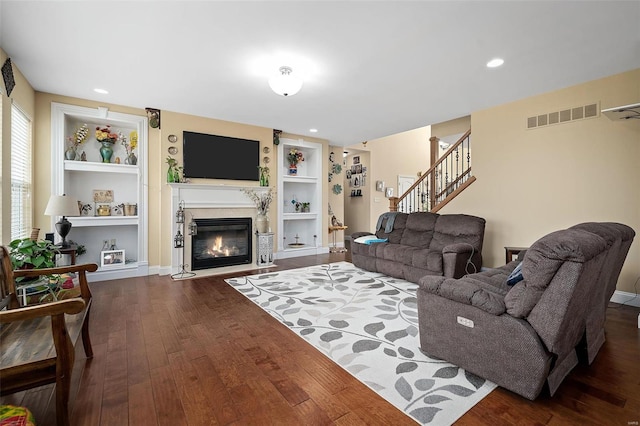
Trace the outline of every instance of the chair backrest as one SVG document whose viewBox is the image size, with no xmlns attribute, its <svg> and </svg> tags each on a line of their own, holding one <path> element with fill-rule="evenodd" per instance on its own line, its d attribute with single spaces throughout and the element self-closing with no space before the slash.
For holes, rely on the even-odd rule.
<svg viewBox="0 0 640 426">
<path fill-rule="evenodd" d="M 550 352 L 563 356 L 575 347 L 583 336 L 586 318 L 595 302 L 592 296 L 598 286 L 599 273 L 605 262 L 609 247 L 604 239 L 597 235 L 587 231 L 576 229 L 569 229 L 551 233 L 538 240 L 527 250 L 522 263 L 523 280 L 515 285 L 505 296 L 507 311 L 510 315 L 527 320 L 538 334 Z"/>
<path fill-rule="evenodd" d="M 20 307 L 17 299 L 15 282 L 14 280 L 11 259 L 8 251 L 5 246 L 0 246 L 0 310 L 7 308 L 8 309 L 14 309 Z"/>
</svg>

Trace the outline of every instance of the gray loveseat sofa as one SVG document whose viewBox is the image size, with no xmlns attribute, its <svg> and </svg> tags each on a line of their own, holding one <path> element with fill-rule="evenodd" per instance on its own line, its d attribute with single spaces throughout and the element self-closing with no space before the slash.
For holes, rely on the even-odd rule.
<svg viewBox="0 0 640 426">
<path fill-rule="evenodd" d="M 367 245 L 354 242 L 357 237 L 372 234 L 367 232 L 352 233 L 351 251 L 353 264 L 360 268 L 417 283 L 420 278 L 426 275 L 433 275 L 456 278 L 481 270 L 482 258 L 481 252 L 484 238 L 485 220 L 474 216 L 459 214 L 442 215 L 425 212 L 383 214 L 378 222 L 378 229 L 375 234 L 379 239 L 387 239 L 388 241 Z M 393 226 L 388 226 L 389 220 L 393 221 Z"/>
<path fill-rule="evenodd" d="M 536 399 L 546 383 L 552 396 L 565 377 L 575 366 L 580 358 L 591 362 L 604 341 L 604 318 L 606 306 L 613 291 L 635 233 L 632 229 L 622 224 L 606 223 L 589 223 L 549 234 L 536 241 L 523 255 L 521 265 L 521 280 L 511 287 L 506 281 L 520 261 L 514 261 L 502 267 L 466 276 L 460 279 L 426 276 L 420 280 L 417 297 L 421 349 L 428 354 L 448 361 L 529 399 Z"/>
</svg>

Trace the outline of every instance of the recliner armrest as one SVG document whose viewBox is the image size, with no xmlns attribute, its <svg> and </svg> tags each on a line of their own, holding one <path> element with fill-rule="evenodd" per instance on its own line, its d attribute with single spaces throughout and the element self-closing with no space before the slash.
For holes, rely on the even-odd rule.
<svg viewBox="0 0 640 426">
<path fill-rule="evenodd" d="M 425 276 L 419 280 L 420 289 L 426 292 L 440 296 L 453 301 L 476 307 L 488 313 L 495 315 L 500 315 L 506 312 L 506 308 L 504 300 L 504 295 L 497 291 L 493 291 L 490 285 L 484 284 L 478 281 L 467 279 L 452 279 L 439 276 Z"/>
<path fill-rule="evenodd" d="M 454 253 L 458 254 L 463 253 L 468 253 L 477 252 L 477 251 L 472 245 L 465 243 L 456 243 L 445 246 L 442 250 L 443 254 L 446 253 Z"/>
</svg>

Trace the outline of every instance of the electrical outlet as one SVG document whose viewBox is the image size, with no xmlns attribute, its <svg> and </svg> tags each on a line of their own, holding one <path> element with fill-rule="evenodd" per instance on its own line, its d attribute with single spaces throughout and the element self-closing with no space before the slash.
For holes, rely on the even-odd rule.
<svg viewBox="0 0 640 426">
<path fill-rule="evenodd" d="M 467 327 L 472 328 L 474 327 L 474 323 L 472 320 L 459 316 L 457 316 L 457 323 Z"/>
</svg>

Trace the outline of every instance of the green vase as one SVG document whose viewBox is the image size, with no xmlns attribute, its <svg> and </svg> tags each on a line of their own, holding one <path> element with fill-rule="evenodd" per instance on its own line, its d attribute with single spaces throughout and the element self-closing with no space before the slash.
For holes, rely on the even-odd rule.
<svg viewBox="0 0 640 426">
<path fill-rule="evenodd" d="M 102 145 L 99 151 L 102 158 L 102 162 L 105 163 L 111 163 L 111 158 L 113 154 L 113 145 L 111 142 L 103 141 L 102 140 L 101 145 Z"/>
<path fill-rule="evenodd" d="M 168 168 L 167 177 L 167 183 L 173 183 L 175 182 L 174 171 L 172 167 L 170 167 Z"/>
</svg>

